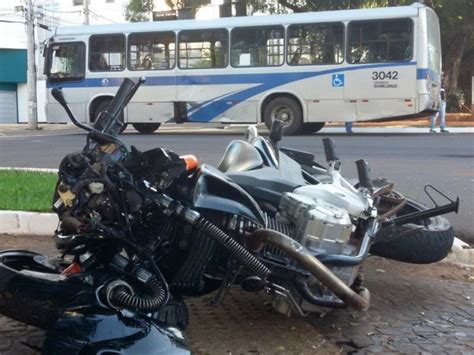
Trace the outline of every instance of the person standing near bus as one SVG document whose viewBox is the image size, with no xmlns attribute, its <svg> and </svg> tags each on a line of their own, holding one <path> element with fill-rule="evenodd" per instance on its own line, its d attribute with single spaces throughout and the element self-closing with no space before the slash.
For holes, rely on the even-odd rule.
<svg viewBox="0 0 474 355">
<path fill-rule="evenodd" d="M 353 122 L 351 121 L 347 121 L 349 122 L 345 122 L 345 129 L 347 134 L 353 134 L 353 129 L 352 131 L 353 126 Z"/>
<path fill-rule="evenodd" d="M 438 133 L 435 129 L 436 120 L 438 115 L 439 115 L 440 119 L 440 132 L 443 133 L 449 133 L 449 132 L 445 127 L 446 104 L 445 82 L 444 81 L 444 72 L 442 72 L 441 77 L 440 101 L 440 104 L 439 111 L 432 114 L 431 117 L 431 124 L 429 132 L 432 133 Z"/>
</svg>

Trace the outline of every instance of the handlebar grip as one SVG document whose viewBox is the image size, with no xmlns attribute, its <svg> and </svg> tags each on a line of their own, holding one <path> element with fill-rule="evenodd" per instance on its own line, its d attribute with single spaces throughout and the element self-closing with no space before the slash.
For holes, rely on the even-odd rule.
<svg viewBox="0 0 474 355">
<path fill-rule="evenodd" d="M 335 145 L 334 141 L 330 138 L 326 137 L 327 138 L 323 138 L 324 149 L 326 157 L 326 159 L 328 162 L 333 161 L 338 161 L 339 159 L 336 152 Z"/>
<path fill-rule="evenodd" d="M 359 181 L 361 187 L 369 188 L 369 189 L 373 187 L 371 178 L 370 177 L 370 170 L 366 161 L 362 159 L 359 160 L 355 162 L 356 164 Z"/>
</svg>

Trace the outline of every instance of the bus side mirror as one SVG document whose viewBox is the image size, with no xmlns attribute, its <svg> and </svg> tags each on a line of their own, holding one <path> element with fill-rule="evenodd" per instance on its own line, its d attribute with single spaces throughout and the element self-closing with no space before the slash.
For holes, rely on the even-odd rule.
<svg viewBox="0 0 474 355">
<path fill-rule="evenodd" d="M 50 72 L 51 56 L 52 51 L 49 49 L 52 47 L 45 45 L 44 51 L 43 53 L 44 61 L 43 74 L 47 76 L 49 76 Z"/>
</svg>

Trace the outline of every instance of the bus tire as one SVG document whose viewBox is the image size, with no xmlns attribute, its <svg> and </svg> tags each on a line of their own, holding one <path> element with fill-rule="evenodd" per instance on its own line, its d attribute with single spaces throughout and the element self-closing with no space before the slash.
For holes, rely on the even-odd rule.
<svg viewBox="0 0 474 355">
<path fill-rule="evenodd" d="M 152 133 L 158 129 L 160 127 L 161 123 L 132 123 L 133 127 L 139 132 L 143 134 L 148 134 Z"/>
<path fill-rule="evenodd" d="M 265 107 L 263 112 L 263 116 L 266 127 L 270 130 L 273 122 L 276 118 L 282 120 L 285 124 L 283 131 L 284 135 L 294 135 L 300 133 L 304 127 L 303 123 L 302 110 L 298 102 L 291 98 L 284 96 L 280 96 L 270 101 Z"/>
<path fill-rule="evenodd" d="M 316 133 L 320 131 L 325 125 L 325 122 L 312 122 L 310 123 L 305 123 L 304 126 L 304 132 L 307 133 Z"/>
<path fill-rule="evenodd" d="M 104 100 L 98 104 L 94 111 L 93 118 L 92 116 L 91 122 L 95 127 L 95 123 L 100 116 L 102 112 L 108 109 L 112 100 L 108 99 Z M 122 128 L 119 133 L 120 134 L 126 129 L 127 125 L 126 123 Z M 123 113 L 122 111 L 120 119 L 123 123 L 124 118 Z"/>
</svg>

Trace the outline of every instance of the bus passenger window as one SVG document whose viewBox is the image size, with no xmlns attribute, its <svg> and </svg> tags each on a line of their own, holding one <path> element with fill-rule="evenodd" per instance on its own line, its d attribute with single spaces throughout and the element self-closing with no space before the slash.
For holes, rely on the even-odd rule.
<svg viewBox="0 0 474 355">
<path fill-rule="evenodd" d="M 129 57 L 128 66 L 130 70 L 165 70 L 172 69 L 175 65 L 175 33 L 171 31 L 166 32 L 144 33 L 134 33 L 129 35 L 128 46 L 128 53 Z"/>
<path fill-rule="evenodd" d="M 410 19 L 396 19 L 392 20 L 362 21 L 354 21 L 349 23 L 348 30 L 348 39 L 347 54 L 349 63 L 371 63 L 397 61 L 410 61 L 413 55 L 413 21 Z"/>
<path fill-rule="evenodd" d="M 284 28 L 281 26 L 267 26 L 265 27 L 250 27 L 234 28 L 231 33 L 231 65 L 234 67 L 245 67 L 252 66 L 256 67 L 269 66 L 278 66 L 283 64 L 284 60 Z"/>
<path fill-rule="evenodd" d="M 344 42 L 344 23 L 321 23 L 319 24 L 303 24 L 289 25 L 288 30 L 287 57 L 288 64 L 293 65 L 324 64 L 338 64 L 343 62 Z"/>
<path fill-rule="evenodd" d="M 125 36 L 121 34 L 114 34 L 110 35 L 94 35 L 89 38 L 89 71 L 122 71 L 125 67 Z"/>
<path fill-rule="evenodd" d="M 228 64 L 228 32 L 224 29 L 214 29 L 212 30 L 197 30 L 181 31 L 179 34 L 179 68 L 184 69 L 213 68 L 225 68 Z"/>
</svg>

